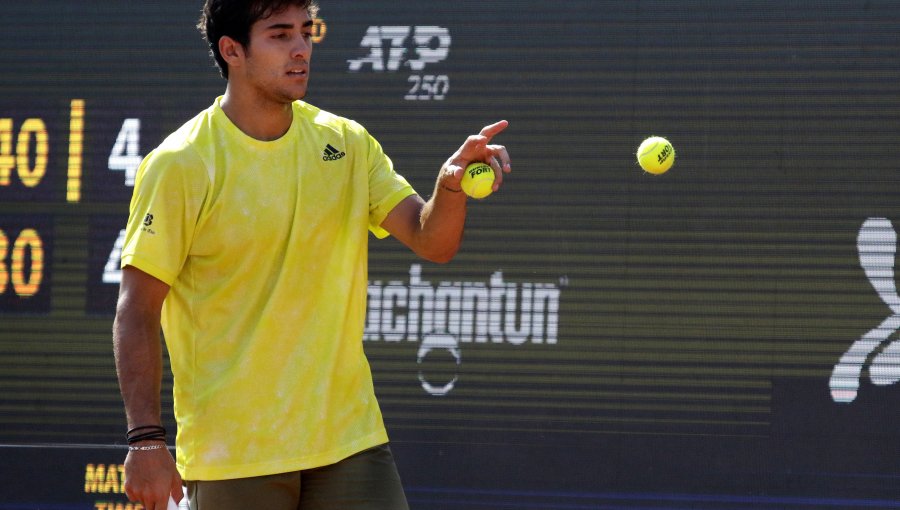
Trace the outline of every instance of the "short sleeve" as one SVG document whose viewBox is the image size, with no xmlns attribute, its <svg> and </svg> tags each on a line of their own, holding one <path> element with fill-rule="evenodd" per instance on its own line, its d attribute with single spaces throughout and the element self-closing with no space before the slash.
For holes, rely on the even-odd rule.
<svg viewBox="0 0 900 510">
<path fill-rule="evenodd" d="M 124 246 L 122 252 L 122 267 L 130 265 L 155 277 L 171 286 L 175 281 L 188 255 L 204 199 L 209 187 L 209 179 L 205 167 L 199 157 L 189 148 L 174 151 L 158 149 L 148 155 L 139 167 L 131 202 Z"/>
<path fill-rule="evenodd" d="M 368 167 L 369 183 L 369 229 L 377 238 L 386 238 L 390 234 L 380 226 L 391 210 L 407 197 L 417 193 L 404 177 L 395 172 L 392 161 L 384 152 L 381 146 L 371 135 L 364 131 L 363 133 L 367 156 L 366 163 Z"/>
</svg>

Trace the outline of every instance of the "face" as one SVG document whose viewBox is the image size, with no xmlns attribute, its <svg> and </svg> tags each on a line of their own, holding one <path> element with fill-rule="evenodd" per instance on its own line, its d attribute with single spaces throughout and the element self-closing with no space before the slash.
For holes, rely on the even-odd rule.
<svg viewBox="0 0 900 510">
<path fill-rule="evenodd" d="M 249 45 L 244 49 L 242 63 L 239 69 L 230 69 L 230 73 L 237 72 L 245 84 L 257 94 L 267 100 L 285 104 L 306 96 L 312 48 L 312 21 L 307 10 L 294 6 L 290 6 L 282 11 L 274 13 L 267 18 L 261 19 L 251 26 Z"/>
</svg>

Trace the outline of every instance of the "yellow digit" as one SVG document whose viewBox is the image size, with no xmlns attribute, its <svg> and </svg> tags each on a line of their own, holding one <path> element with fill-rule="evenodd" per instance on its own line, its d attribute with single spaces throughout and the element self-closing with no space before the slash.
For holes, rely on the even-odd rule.
<svg viewBox="0 0 900 510">
<path fill-rule="evenodd" d="M 11 279 L 17 295 L 21 297 L 30 297 L 36 294 L 39 290 L 43 275 L 43 263 L 44 256 L 41 238 L 34 229 L 23 229 L 16 240 L 13 247 L 11 265 Z M 26 247 L 30 250 L 31 258 L 29 277 L 26 282 L 24 268 Z"/>
<path fill-rule="evenodd" d="M 70 109 L 69 148 L 67 194 L 67 202 L 79 202 L 81 190 L 83 142 L 85 104 L 84 100 L 78 99 L 71 100 Z"/>
<path fill-rule="evenodd" d="M 8 240 L 3 230 L 0 230 L 0 296 L 6 291 L 9 279 L 9 276 L 6 267 L 6 261 L 5 263 L 8 247 Z"/>
<path fill-rule="evenodd" d="M 0 121 L 0 186 L 8 186 L 10 183 L 11 172 L 15 165 L 15 159 L 12 153 L 13 127 L 13 122 L 11 118 L 2 118 Z"/>
<path fill-rule="evenodd" d="M 18 135 L 16 164 L 21 181 L 27 187 L 34 187 L 38 185 L 45 174 L 49 150 L 48 135 L 44 122 L 37 118 L 30 118 L 25 121 L 21 127 Z M 35 156 L 33 169 L 30 165 L 29 157 L 32 133 L 34 134 L 36 143 Z"/>
</svg>

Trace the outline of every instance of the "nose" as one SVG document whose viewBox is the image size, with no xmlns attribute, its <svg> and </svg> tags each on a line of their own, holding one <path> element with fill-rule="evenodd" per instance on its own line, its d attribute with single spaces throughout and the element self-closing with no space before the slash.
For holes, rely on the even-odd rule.
<svg viewBox="0 0 900 510">
<path fill-rule="evenodd" d="M 312 48 L 312 41 L 310 38 L 298 37 L 297 40 L 298 41 L 295 45 L 292 52 L 292 58 L 297 59 L 309 60 L 311 54 Z"/>
</svg>

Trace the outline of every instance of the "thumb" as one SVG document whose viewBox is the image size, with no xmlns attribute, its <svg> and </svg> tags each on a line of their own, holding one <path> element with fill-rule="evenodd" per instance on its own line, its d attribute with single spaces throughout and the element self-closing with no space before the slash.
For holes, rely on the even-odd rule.
<svg viewBox="0 0 900 510">
<path fill-rule="evenodd" d="M 177 503 L 181 502 L 184 497 L 184 492 L 182 482 L 180 475 L 174 478 L 170 493 L 172 499 Z"/>
</svg>

